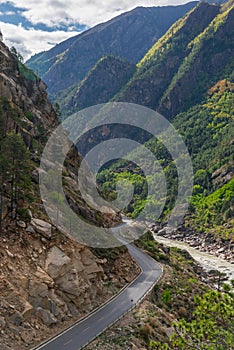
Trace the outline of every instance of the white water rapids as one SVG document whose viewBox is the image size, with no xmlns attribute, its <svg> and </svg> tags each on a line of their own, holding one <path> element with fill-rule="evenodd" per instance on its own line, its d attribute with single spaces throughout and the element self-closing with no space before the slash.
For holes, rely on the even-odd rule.
<svg viewBox="0 0 234 350">
<path fill-rule="evenodd" d="M 156 241 L 165 245 L 169 247 L 176 247 L 188 251 L 189 253 L 194 259 L 205 271 L 216 270 L 220 272 L 225 273 L 228 279 L 230 280 L 234 279 L 234 264 L 215 256 L 208 253 L 203 252 L 191 247 L 186 243 L 166 238 L 159 236 L 151 231 Z M 123 222 L 131 227 L 133 221 L 129 219 L 122 215 Z"/>
</svg>

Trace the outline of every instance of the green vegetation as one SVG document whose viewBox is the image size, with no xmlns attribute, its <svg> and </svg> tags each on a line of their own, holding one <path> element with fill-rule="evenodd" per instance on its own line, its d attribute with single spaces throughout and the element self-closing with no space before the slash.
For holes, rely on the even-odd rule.
<svg viewBox="0 0 234 350">
<path fill-rule="evenodd" d="M 233 161 L 234 147 L 232 143 L 234 126 L 234 84 L 227 80 L 222 80 L 209 89 L 208 95 L 204 103 L 194 106 L 186 112 L 178 115 L 173 122 L 174 126 L 179 130 L 183 137 L 190 153 L 193 159 L 194 173 L 201 169 L 208 172 L 208 176 L 211 176 L 212 172 Z"/>
<path fill-rule="evenodd" d="M 187 111 L 176 116 L 173 123 L 176 128 L 182 136 L 187 146 L 192 159 L 194 170 L 194 190 L 190 210 L 192 216 L 190 223 L 199 230 L 212 232 L 213 227 L 219 232 L 219 227 L 234 217 L 233 202 L 234 195 L 233 180 L 230 181 L 230 175 L 233 171 L 234 151 L 233 137 L 234 131 L 234 84 L 227 80 L 221 80 L 210 89 L 204 102 L 191 108 Z M 163 168 L 163 173 L 155 173 L 151 176 L 143 176 L 140 167 L 132 165 L 125 161 L 118 161 L 98 174 L 98 181 L 106 198 L 111 201 L 116 198 L 116 183 L 124 180 L 129 181 L 134 187 L 133 201 L 125 208 L 125 214 L 136 218 L 146 205 L 153 206 L 155 210 L 149 210 L 148 213 L 155 213 L 162 203 L 166 200 L 163 219 L 174 205 L 177 194 L 178 179 L 175 165 L 164 145 L 157 140 L 152 139 L 145 143 Z M 134 151 L 129 159 L 137 159 L 139 164 L 143 164 L 149 171 L 153 164 L 148 164 L 140 152 Z M 167 180 L 167 198 L 157 196 L 161 193 L 157 184 L 162 184 L 162 174 Z M 232 238 L 231 229 L 227 227 L 222 229 L 224 238 Z M 147 198 L 149 185 L 154 188 L 154 193 Z M 146 219 L 153 220 L 155 216 L 151 215 Z M 125 195 L 124 181 L 121 186 Z"/>
<path fill-rule="evenodd" d="M 116 57 L 112 55 L 103 56 L 89 71 L 83 80 L 78 84 L 69 87 L 66 91 L 62 91 L 57 98 L 57 102 L 62 106 L 60 119 L 63 119 L 69 115 L 77 112 L 82 109 L 98 104 L 108 102 L 124 84 L 128 81 L 135 71 L 135 65 L 122 58 Z"/>
<path fill-rule="evenodd" d="M 191 51 L 184 60 L 177 73 L 173 78 L 168 88 L 164 93 L 163 100 L 178 83 L 183 76 L 191 71 L 191 67 L 194 65 L 196 60 L 200 58 L 203 62 L 202 69 L 196 72 L 196 85 L 190 93 L 192 96 L 191 100 L 196 101 L 201 94 L 203 92 L 213 83 L 222 77 L 228 77 L 232 71 L 233 67 L 233 61 L 230 61 L 230 65 L 223 65 L 223 69 L 210 69 L 205 72 L 205 68 L 211 57 L 219 53 L 228 49 L 230 44 L 230 39 L 233 34 L 231 32 L 223 38 L 218 38 L 214 40 L 217 32 L 222 31 L 223 27 L 228 20 L 234 8 L 234 4 L 225 11 L 216 16 L 207 28 L 192 40 L 188 45 L 188 49 Z M 201 59 L 201 52 L 203 52 L 203 56 Z"/>
<path fill-rule="evenodd" d="M 123 89 L 116 95 L 115 100 L 119 101 L 124 100 L 141 104 L 155 109 L 160 106 L 160 102 L 164 95 L 167 96 L 168 89 L 173 80 L 177 80 L 177 75 L 181 65 L 186 62 L 192 50 L 192 46 L 190 44 L 200 33 L 204 31 L 219 11 L 219 7 L 201 3 L 193 9 L 175 23 L 155 44 L 138 64 L 137 71 L 133 77 Z M 141 86 L 144 87 L 145 92 L 142 94 Z M 189 97 L 189 93 L 184 98 Z"/>
<path fill-rule="evenodd" d="M 187 45 L 186 42 L 189 42 L 194 35 L 192 31 L 188 32 L 187 37 L 183 34 L 183 30 L 182 30 L 186 23 L 189 17 L 197 9 L 195 8 L 188 12 L 184 17 L 180 19 L 170 27 L 168 31 L 157 41 L 143 58 L 138 64 L 137 66 L 139 70 L 139 74 L 142 72 L 146 71 L 146 69 L 150 69 L 155 63 L 158 64 L 160 63 L 168 57 L 168 55 L 173 56 L 173 53 L 178 53 L 186 48 Z"/>
<path fill-rule="evenodd" d="M 226 288 L 227 292 L 210 291 L 200 296 L 196 296 L 195 299 L 196 307 L 192 314 L 192 318 L 188 321 L 183 318 L 180 321 L 173 323 L 174 333 L 171 337 L 169 344 L 163 344 L 152 340 L 150 343 L 150 348 L 153 349 L 163 350 L 170 349 L 181 350 L 186 349 L 213 350 L 229 350 L 232 348 L 234 341 L 234 294 Z"/>
<path fill-rule="evenodd" d="M 10 50 L 13 55 L 14 55 L 16 59 L 18 64 L 18 68 L 21 75 L 27 79 L 32 81 L 36 81 L 38 78 L 36 74 L 30 69 L 26 67 L 23 63 L 23 56 L 18 52 L 14 46 L 12 46 Z"/>
<path fill-rule="evenodd" d="M 10 203 L 10 210 L 13 216 L 14 210 L 18 210 L 19 199 L 24 202 L 30 189 L 31 180 L 30 173 L 31 166 L 30 163 L 30 157 L 29 152 L 26 148 L 21 135 L 13 132 L 6 135 L 2 140 L 0 147 L 1 154 L 0 159 L 0 185 L 1 191 L 0 196 L 1 196 L 0 200 L 2 204 L 3 197 L 9 197 Z M 0 216 L 2 218 L 2 209 L 1 207 Z M 20 211 L 17 212 L 20 214 Z"/>
<path fill-rule="evenodd" d="M 30 69 L 25 66 L 22 62 L 18 61 L 18 65 L 19 71 L 22 76 L 28 80 L 33 81 L 37 81 L 39 79 L 37 75 Z"/>
<path fill-rule="evenodd" d="M 146 346 L 150 349 L 169 350 L 197 349 L 202 350 L 230 350 L 234 341 L 234 294 L 232 290 L 234 286 L 234 280 L 231 281 L 231 285 L 223 284 L 222 290 L 214 290 L 204 286 L 194 272 L 194 263 L 189 254 L 176 248 L 167 248 L 167 260 L 161 260 L 162 249 L 166 249 L 152 239 L 151 235 L 147 234 L 136 243 L 149 252 L 152 257 L 158 261 L 163 261 L 165 270 L 163 281 L 156 286 L 152 295 L 153 301 L 157 306 L 156 311 L 149 311 L 142 324 L 142 311 L 141 314 L 141 322 L 138 326 L 136 332 L 144 342 L 144 346 Z M 169 337 L 165 337 L 165 329 L 160 324 L 162 318 L 164 327 L 173 327 L 173 334 Z M 176 321 L 172 321 L 171 315 L 173 314 Z M 165 317 L 168 310 L 170 317 Z M 168 276 L 172 272 L 173 276 Z M 184 276 L 180 279 L 181 274 Z"/>
<path fill-rule="evenodd" d="M 190 219 L 190 225 L 194 226 L 198 230 L 205 230 L 206 232 L 210 232 L 210 229 L 215 226 L 217 228 L 222 225 L 226 223 L 231 222 L 234 216 L 234 178 L 232 180 L 218 189 L 216 191 L 205 197 L 201 195 L 194 195 L 193 199 L 191 204 L 195 212 Z M 217 230 L 217 233 L 223 238 L 234 239 L 233 231 L 226 228 L 222 226 L 222 230 Z"/>
<path fill-rule="evenodd" d="M 17 212 L 25 217 L 25 212 L 23 209 L 27 197 L 30 191 L 31 185 L 31 166 L 30 155 L 21 135 L 15 132 L 8 132 L 7 127 L 7 119 L 9 115 L 17 120 L 14 110 L 10 106 L 8 102 L 1 98 L 0 109 L 0 233 L 2 228 L 3 200 L 9 201 L 10 205 L 10 211 L 13 217 L 15 212 Z"/>
</svg>

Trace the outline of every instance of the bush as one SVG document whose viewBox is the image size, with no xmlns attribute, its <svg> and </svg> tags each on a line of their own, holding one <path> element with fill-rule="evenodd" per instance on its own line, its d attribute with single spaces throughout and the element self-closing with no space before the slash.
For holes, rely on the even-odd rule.
<svg viewBox="0 0 234 350">
<path fill-rule="evenodd" d="M 171 293 L 169 289 L 168 288 L 164 290 L 162 294 L 162 299 L 165 304 L 170 304 L 171 300 Z"/>
</svg>

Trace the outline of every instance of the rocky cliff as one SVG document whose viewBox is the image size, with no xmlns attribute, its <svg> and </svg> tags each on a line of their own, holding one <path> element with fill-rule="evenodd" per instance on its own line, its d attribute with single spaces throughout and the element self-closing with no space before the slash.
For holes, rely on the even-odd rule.
<svg viewBox="0 0 234 350">
<path fill-rule="evenodd" d="M 5 121 L 5 133 L 16 130 L 21 132 L 28 147 L 32 147 L 32 139 L 40 139 L 40 143 L 42 140 L 42 131 L 48 135 L 55 126 L 59 124 L 55 113 L 51 105 L 47 99 L 46 86 L 44 82 L 31 71 L 25 67 L 18 61 L 16 56 L 5 46 L 3 42 L 0 42 L 0 95 L 3 106 L 1 118 Z M 14 113 L 9 113 L 10 109 L 14 110 Z M 7 110 L 7 105 L 9 106 Z"/>
<path fill-rule="evenodd" d="M 56 115 L 47 97 L 45 84 L 31 71 L 24 67 L 17 57 L 0 41 L 0 122 L 1 130 L 0 147 L 11 132 L 21 135 L 23 140 L 29 151 L 31 166 L 31 184 L 27 191 L 26 196 L 13 202 L 13 208 L 10 204 L 11 190 L 11 182 L 9 177 L 3 179 L 1 174 L 1 191 L 2 211 L 0 246 L 1 265 L 0 274 L 0 330 L 1 334 L 0 347 L 6 350 L 16 348 L 25 349 L 34 345 L 55 333 L 89 312 L 107 299 L 134 276 L 139 271 L 125 249 L 110 250 L 103 253 L 84 247 L 59 231 L 50 222 L 43 209 L 39 194 L 38 179 L 38 168 L 43 147 L 50 133 L 59 124 Z M 66 187 L 69 198 L 77 204 L 74 210 L 81 211 L 84 217 L 100 225 L 109 225 L 120 220 L 114 216 L 96 216 L 94 211 L 83 203 L 74 186 L 72 171 L 74 164 L 74 159 L 79 161 L 79 155 L 75 151 L 75 157 L 70 157 L 70 167 L 66 173 L 67 182 Z"/>
</svg>

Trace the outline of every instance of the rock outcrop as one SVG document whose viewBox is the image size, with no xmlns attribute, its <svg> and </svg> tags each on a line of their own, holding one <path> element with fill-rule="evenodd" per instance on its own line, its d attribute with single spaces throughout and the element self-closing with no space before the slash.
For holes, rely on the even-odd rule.
<svg viewBox="0 0 234 350">
<path fill-rule="evenodd" d="M 0 344 L 3 349 L 5 345 L 10 348 L 19 346 L 24 349 L 40 342 L 86 314 L 109 298 L 122 287 L 133 279 L 139 271 L 127 252 L 124 248 L 107 252 L 103 255 L 98 256 L 88 248 L 65 237 L 59 232 L 53 237 L 45 236 L 44 232 L 33 227 L 32 223 L 43 223 L 43 227 L 50 223 L 32 217 L 31 223 L 25 223 L 24 227 L 18 225 L 7 217 L 8 233 L 0 238 L 0 254 L 1 258 L 0 269 L 0 325 L 1 337 Z"/>
</svg>

